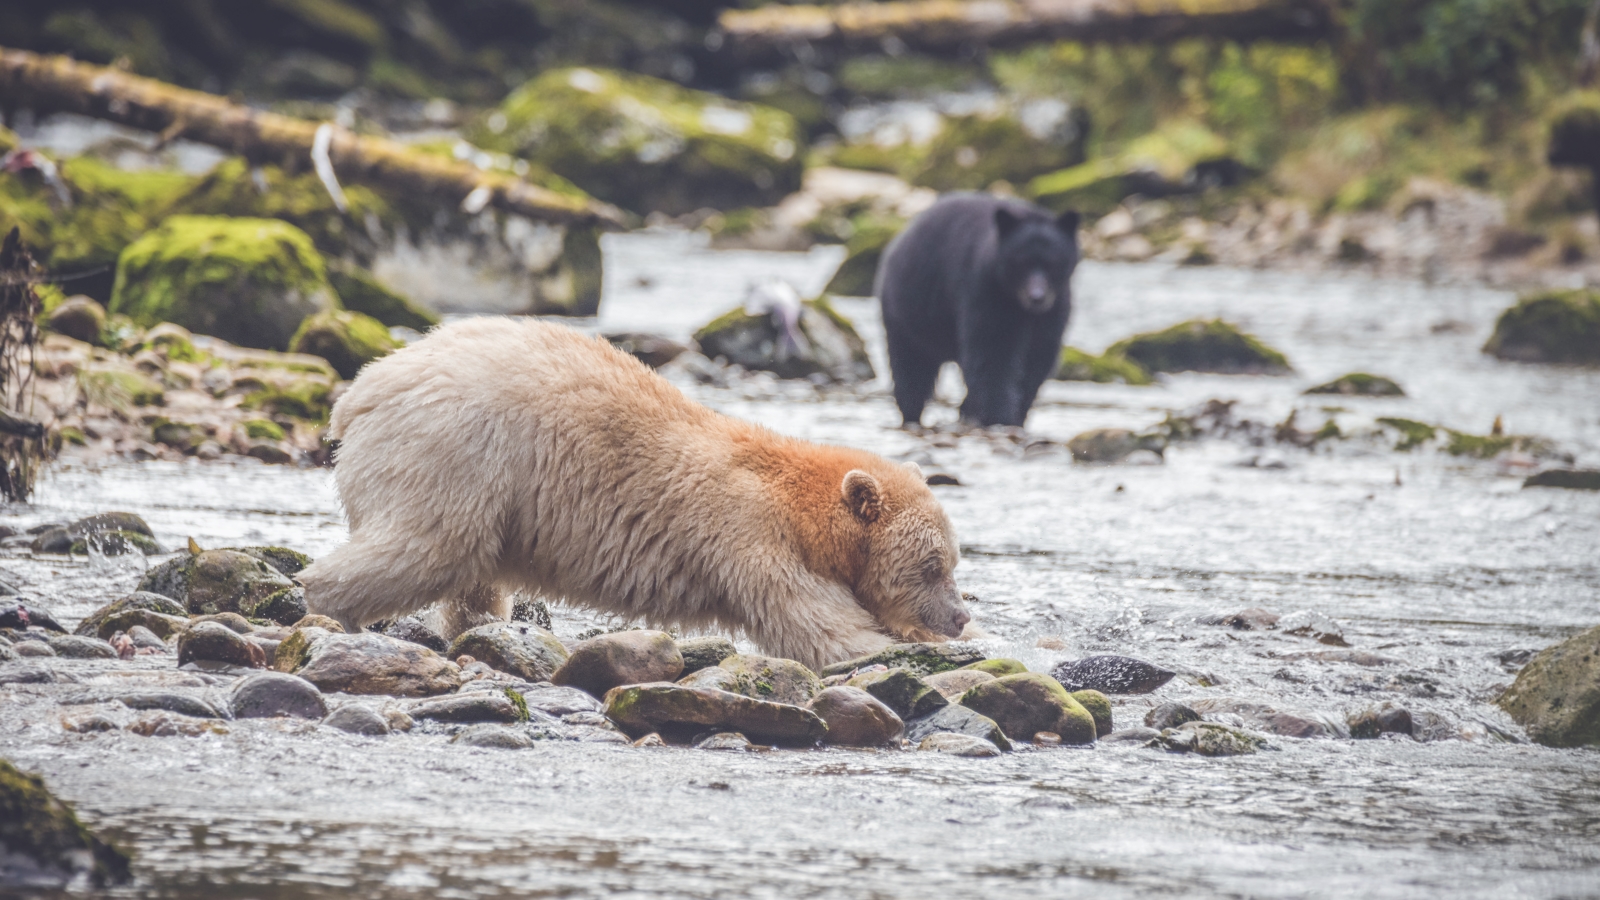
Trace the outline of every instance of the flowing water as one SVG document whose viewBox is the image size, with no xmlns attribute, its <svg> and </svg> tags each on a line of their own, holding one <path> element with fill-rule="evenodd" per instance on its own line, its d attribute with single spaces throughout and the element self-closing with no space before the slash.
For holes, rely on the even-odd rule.
<svg viewBox="0 0 1600 900">
<path fill-rule="evenodd" d="M 738 754 L 548 742 L 520 752 L 462 748 L 420 733 L 377 739 L 263 721 L 230 722 L 231 733 L 190 739 L 64 733 L 55 705 L 27 687 L 0 687 L 0 755 L 40 773 L 94 825 L 129 843 L 137 854 L 135 895 L 182 897 L 748 896 L 752 897 L 1101 896 L 1600 897 L 1600 752 L 1531 746 L 1490 701 L 1515 675 L 1502 653 L 1539 648 L 1600 620 L 1600 493 L 1520 489 L 1521 469 L 1355 440 L 1308 452 L 1218 439 L 1172 447 L 1163 465 L 1075 466 L 1058 443 L 1094 426 L 1142 427 L 1211 398 L 1236 399 L 1239 415 L 1276 423 L 1297 407 L 1311 428 L 1335 405 L 1343 422 L 1395 414 L 1482 434 L 1498 414 L 1511 432 L 1546 436 L 1584 465 L 1600 464 L 1600 372 L 1503 364 L 1477 352 L 1510 294 L 1345 277 L 1085 263 L 1078 276 L 1070 343 L 1088 349 L 1193 316 L 1226 316 L 1287 353 L 1298 373 L 1284 378 L 1178 375 L 1152 387 L 1049 383 L 1029 420 L 1029 437 L 901 432 L 885 380 L 853 391 L 746 375 L 714 385 L 674 376 L 695 399 L 801 437 L 858 446 L 957 475 L 962 486 L 937 489 L 963 543 L 959 578 L 990 638 L 985 649 L 1043 670 L 1058 660 L 1107 651 L 1147 659 L 1184 673 L 1153 695 L 1116 700 L 1118 726 L 1137 724 L 1154 702 L 1224 697 L 1332 719 L 1387 701 L 1446 723 L 1451 740 L 1292 740 L 1257 755 L 1213 760 L 1126 746 L 1023 752 L 985 761 L 922 753 L 833 750 Z M 255 465 L 146 463 L 61 468 L 47 478 L 33 507 L 8 509 L 7 523 L 23 525 L 117 508 L 141 512 L 168 546 L 282 543 L 319 556 L 344 537 L 329 471 Z M 640 234 L 608 238 L 607 296 L 593 330 L 653 331 L 679 337 L 740 300 L 750 283 L 776 276 L 815 292 L 838 260 L 837 249 L 799 255 L 709 251 L 684 234 Z M 14 558 L 0 568 L 68 623 L 135 584 L 143 562 Z M 1304 638 L 1196 624 L 1198 615 L 1257 607 L 1332 616 L 1352 646 L 1396 660 L 1375 668 L 1296 655 L 1323 647 Z M 1305 387 L 1356 369 L 1394 376 L 1410 397 L 1302 399 Z M 841 301 L 873 348 L 882 372 L 881 329 L 870 301 Z M 953 422 L 960 378 L 948 372 L 929 421 Z M 593 618 L 557 608 L 557 632 L 570 637 Z M 171 667 L 170 656 L 122 666 Z"/>
</svg>

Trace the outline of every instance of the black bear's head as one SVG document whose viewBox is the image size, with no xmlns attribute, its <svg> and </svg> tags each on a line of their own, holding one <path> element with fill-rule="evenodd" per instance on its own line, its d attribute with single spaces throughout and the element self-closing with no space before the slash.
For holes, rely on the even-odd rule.
<svg viewBox="0 0 1600 900">
<path fill-rule="evenodd" d="M 998 235 L 998 273 L 1005 297 L 1013 297 L 1025 313 L 1044 314 L 1060 304 L 1064 308 L 1070 305 L 1070 278 L 1079 260 L 1077 236 L 1079 213 L 1069 210 L 1053 218 L 1042 211 L 1024 206 L 1003 206 L 995 209 L 994 220 Z"/>
</svg>

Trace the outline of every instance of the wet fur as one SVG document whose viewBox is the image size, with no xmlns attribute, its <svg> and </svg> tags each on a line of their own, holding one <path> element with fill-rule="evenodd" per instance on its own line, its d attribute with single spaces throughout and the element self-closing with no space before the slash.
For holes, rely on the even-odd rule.
<svg viewBox="0 0 1600 900">
<path fill-rule="evenodd" d="M 790 439 L 699 406 L 631 356 L 564 327 L 531 320 L 480 318 L 444 326 L 429 337 L 365 368 L 334 409 L 329 433 L 340 441 L 335 475 L 352 534 L 349 542 L 302 572 L 309 608 L 353 626 L 414 611 L 443 599 L 451 632 L 507 615 L 506 596 L 516 588 L 648 623 L 744 632 L 765 651 L 815 666 L 875 651 L 899 635 L 938 639 L 939 625 L 964 622 L 951 573 L 959 553 L 949 522 L 917 472 L 869 453 Z"/>
</svg>

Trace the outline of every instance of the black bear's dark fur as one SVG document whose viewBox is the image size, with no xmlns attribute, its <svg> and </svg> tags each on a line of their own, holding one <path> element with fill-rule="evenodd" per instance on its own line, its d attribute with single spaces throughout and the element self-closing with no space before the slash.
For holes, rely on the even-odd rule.
<svg viewBox="0 0 1600 900">
<path fill-rule="evenodd" d="M 1071 308 L 1070 277 L 1078 262 L 1077 212 L 1054 215 L 1031 204 L 979 193 L 953 193 L 942 198 L 889 243 L 878 270 L 875 293 L 880 298 L 897 403 L 906 425 L 917 425 L 942 363 L 953 360 L 960 365 L 968 392 L 960 410 L 963 421 L 982 426 L 1021 426 L 1043 381 L 1056 369 Z"/>
</svg>

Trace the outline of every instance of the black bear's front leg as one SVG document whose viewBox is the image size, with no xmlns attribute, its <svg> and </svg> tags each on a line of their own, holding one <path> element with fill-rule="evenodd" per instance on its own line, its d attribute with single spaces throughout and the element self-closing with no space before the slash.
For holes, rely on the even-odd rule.
<svg viewBox="0 0 1600 900">
<path fill-rule="evenodd" d="M 887 344 L 893 383 L 894 396 L 905 426 L 919 425 L 921 413 L 933 392 L 940 367 L 943 361 L 917 348 L 913 340 L 895 336 L 896 329 L 891 329 Z"/>
<path fill-rule="evenodd" d="M 1028 337 L 1026 345 L 1022 352 L 1023 360 L 1014 413 L 1017 425 L 1022 425 L 1042 385 L 1059 368 L 1063 333 L 1065 329 L 1064 318 L 1060 325 L 1053 324 L 1033 331 Z"/>
<path fill-rule="evenodd" d="M 1023 378 L 1024 353 L 1013 335 L 991 331 L 980 336 L 976 334 L 963 345 L 960 363 L 968 391 L 961 407 L 961 420 L 983 427 L 998 426 L 1021 426 L 1027 409 L 1019 389 Z"/>
</svg>

